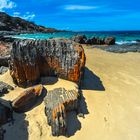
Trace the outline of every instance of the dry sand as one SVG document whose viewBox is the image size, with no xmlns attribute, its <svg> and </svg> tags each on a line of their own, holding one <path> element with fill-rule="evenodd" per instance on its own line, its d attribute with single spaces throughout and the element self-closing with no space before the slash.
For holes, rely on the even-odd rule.
<svg viewBox="0 0 140 140">
<path fill-rule="evenodd" d="M 85 51 L 86 53 L 87 59 L 84 84 L 83 88 L 83 111 L 88 114 L 85 115 L 85 119 L 81 118 L 76 118 L 76 115 L 71 113 L 69 115 L 69 123 L 68 121 L 69 129 L 69 134 L 72 135 L 68 138 L 62 136 L 60 137 L 55 137 L 51 136 L 50 128 L 47 124 L 46 117 L 44 114 L 44 105 L 43 103 L 36 107 L 30 111 L 24 114 L 13 114 L 16 120 L 14 125 L 9 126 L 5 125 L 8 129 L 5 138 L 7 140 L 28 140 L 63 140 L 67 139 L 74 140 L 131 140 L 140 140 L 140 96 L 140 54 L 138 53 L 115 54 L 96 49 L 93 49 L 86 47 Z M 58 81 L 52 80 L 51 85 L 46 85 L 47 89 L 49 90 L 55 87 L 63 86 L 66 88 L 77 88 L 74 83 L 59 79 Z M 13 91 L 3 97 L 3 98 L 8 99 L 14 99 L 23 89 L 18 88 L 13 93 Z M 2 76 L 0 76 L 0 80 L 7 81 L 5 82 L 10 83 L 9 73 L 7 73 Z M 84 102 L 85 97 L 85 104 Z"/>
</svg>

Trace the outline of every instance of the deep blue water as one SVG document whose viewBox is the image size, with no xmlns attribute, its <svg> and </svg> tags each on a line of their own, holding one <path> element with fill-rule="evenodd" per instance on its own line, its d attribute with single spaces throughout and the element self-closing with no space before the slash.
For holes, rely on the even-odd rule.
<svg viewBox="0 0 140 140">
<path fill-rule="evenodd" d="M 136 43 L 136 40 L 140 40 L 140 31 L 116 31 L 110 32 L 112 31 L 107 32 L 103 31 L 105 32 L 65 32 L 49 33 L 43 33 L 39 34 L 41 33 L 35 34 L 23 34 L 14 36 L 14 37 L 19 38 L 25 38 L 40 39 L 57 38 L 70 38 L 75 35 L 85 35 L 89 38 L 94 37 L 99 37 L 103 38 L 105 37 L 112 36 L 116 38 L 116 43 L 118 44 L 135 43 Z"/>
</svg>

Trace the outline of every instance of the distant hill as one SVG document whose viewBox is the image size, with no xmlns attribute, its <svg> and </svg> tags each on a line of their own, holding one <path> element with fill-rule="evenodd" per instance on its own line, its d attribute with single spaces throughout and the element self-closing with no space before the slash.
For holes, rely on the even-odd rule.
<svg viewBox="0 0 140 140">
<path fill-rule="evenodd" d="M 28 21 L 18 17 L 13 17 L 3 12 L 0 12 L 0 31 L 3 32 L 19 33 L 34 33 L 38 32 L 45 33 L 52 32 L 56 32 L 60 31 L 53 28 L 47 28 L 43 26 L 36 25 L 35 23 L 31 22 Z"/>
</svg>

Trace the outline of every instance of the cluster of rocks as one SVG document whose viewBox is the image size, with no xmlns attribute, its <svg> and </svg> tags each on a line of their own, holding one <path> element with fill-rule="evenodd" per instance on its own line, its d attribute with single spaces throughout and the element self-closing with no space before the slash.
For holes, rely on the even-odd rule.
<svg viewBox="0 0 140 140">
<path fill-rule="evenodd" d="M 114 45 L 115 43 L 115 38 L 113 37 L 107 37 L 103 39 L 98 37 L 88 38 L 84 35 L 79 35 L 72 37 L 72 40 L 76 42 L 77 43 L 83 44 L 96 45 Z"/>
<path fill-rule="evenodd" d="M 134 52 L 140 52 L 140 43 L 136 43 L 134 44 L 129 44 L 115 45 L 111 45 L 107 47 L 103 46 L 94 46 L 96 49 L 96 47 L 109 52 L 117 53 L 121 53 Z"/>
<path fill-rule="evenodd" d="M 1 65 L 7 66 L 9 64 L 10 73 L 15 83 L 20 86 L 30 86 L 39 83 L 39 79 L 43 76 L 55 76 L 75 82 L 80 85 L 83 77 L 86 59 L 83 47 L 81 45 L 70 40 L 62 39 L 37 40 L 20 40 L 18 39 L 13 42 L 10 58 L 0 58 L 1 62 Z M 48 123 L 52 129 L 52 135 L 56 136 L 63 135 L 67 135 L 67 112 L 73 110 L 78 110 L 79 106 L 79 95 L 78 91 L 74 90 L 67 90 L 63 88 L 58 88 L 48 92 L 46 97 L 44 98 L 45 108 L 45 113 L 47 117 Z M 43 93 L 43 89 L 44 89 L 43 85 L 38 85 L 29 88 L 21 93 L 19 96 L 12 101 L 7 101 L 9 106 L 5 105 L 0 99 L 0 123 L 1 121 L 0 129 L 0 137 L 4 138 L 3 137 L 3 130 L 1 127 L 4 124 L 9 121 L 9 119 L 13 111 L 19 113 L 27 111 L 31 108 L 36 104 Z M 0 94 L 3 95 L 14 88 L 7 84 L 0 81 Z M 3 67 L 1 69 L 1 73 L 5 72 L 7 68 Z"/>
<path fill-rule="evenodd" d="M 82 46 L 70 40 L 62 39 L 49 39 L 47 40 L 17 40 L 13 43 L 12 52 L 11 50 L 10 69 L 10 73 L 15 83 L 20 86 L 27 86 L 32 85 L 39 82 L 41 76 L 55 76 L 78 83 L 80 85 L 81 80 L 83 76 L 84 72 L 85 61 L 86 61 L 84 50 Z"/>
<path fill-rule="evenodd" d="M 79 96 L 80 98 L 78 91 L 74 90 L 67 90 L 64 88 L 57 88 L 55 89 L 47 92 L 47 94 L 45 98 L 44 97 L 45 109 L 45 113 L 47 117 L 48 124 L 51 126 L 52 134 L 54 136 L 58 136 L 62 135 L 67 136 L 67 112 L 72 110 L 78 112 L 79 106 Z M 43 90 L 44 88 L 42 84 L 31 87 L 20 93 L 21 94 L 12 101 L 8 101 L 1 99 L 0 100 L 0 130 L 2 129 L 1 126 L 8 122 L 13 121 L 13 111 L 19 113 L 23 113 L 27 111 L 36 105 L 40 98 L 43 94 Z M 0 136 L 2 137 L 3 135 L 4 134 L 0 132 Z"/>
</svg>

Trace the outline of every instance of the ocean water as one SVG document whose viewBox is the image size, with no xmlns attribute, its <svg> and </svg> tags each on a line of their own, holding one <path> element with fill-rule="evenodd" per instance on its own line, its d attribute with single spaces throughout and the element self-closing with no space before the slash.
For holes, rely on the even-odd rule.
<svg viewBox="0 0 140 140">
<path fill-rule="evenodd" d="M 41 39 L 58 38 L 71 38 L 72 36 L 79 35 L 85 35 L 89 38 L 94 37 L 98 37 L 102 38 L 112 36 L 116 38 L 116 44 L 129 44 L 136 43 L 136 40 L 140 40 L 140 31 L 116 31 L 110 32 L 112 31 L 107 32 L 103 31 L 105 32 L 93 32 L 87 31 L 89 32 L 65 32 L 49 33 L 45 33 L 29 34 L 24 34 L 13 36 L 11 36 L 15 38 L 30 39 Z"/>
</svg>

